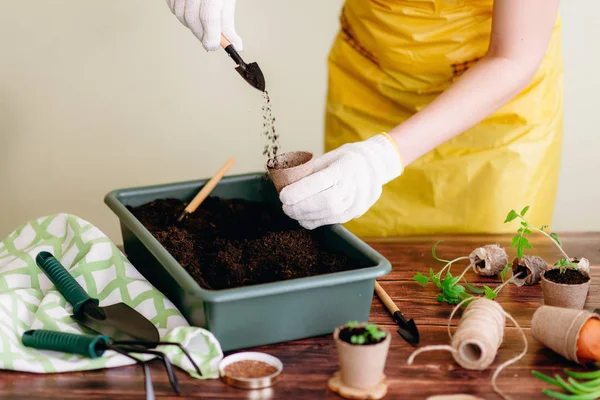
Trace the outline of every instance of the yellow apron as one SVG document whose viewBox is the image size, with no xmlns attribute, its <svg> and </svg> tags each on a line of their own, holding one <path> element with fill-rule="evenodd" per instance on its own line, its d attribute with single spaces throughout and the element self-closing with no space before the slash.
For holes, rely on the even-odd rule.
<svg viewBox="0 0 600 400">
<path fill-rule="evenodd" d="M 402 176 L 384 186 L 381 198 L 367 213 L 344 225 L 358 236 L 383 236 L 446 233 L 497 233 L 516 230 L 516 226 L 502 223 L 508 211 L 530 205 L 529 221 L 538 226 L 551 223 L 557 188 L 562 138 L 563 72 L 560 37 L 561 23 L 558 17 L 549 48 L 536 77 L 521 94 L 481 123 L 425 155 L 406 168 Z M 425 106 L 444 90 L 471 65 L 486 54 L 490 36 L 493 0 L 347 0 L 341 14 L 341 28 L 329 55 L 329 84 L 326 112 L 325 150 L 329 151 L 345 143 L 363 140 L 394 127 Z"/>
</svg>

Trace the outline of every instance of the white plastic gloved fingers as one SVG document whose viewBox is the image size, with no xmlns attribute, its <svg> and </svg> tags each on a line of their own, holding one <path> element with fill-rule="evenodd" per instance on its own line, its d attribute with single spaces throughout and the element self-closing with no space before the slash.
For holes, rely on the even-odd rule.
<svg viewBox="0 0 600 400">
<path fill-rule="evenodd" d="M 362 216 L 381 196 L 382 186 L 403 173 L 402 161 L 395 143 L 382 134 L 361 142 L 346 144 L 316 159 L 315 164 L 317 172 L 284 188 L 280 194 L 284 212 L 291 218 L 298 220 L 300 225 L 308 229 L 313 229 L 320 226 L 347 222 L 352 219 Z"/>
<path fill-rule="evenodd" d="M 227 38 L 237 51 L 243 51 L 243 46 L 242 41 L 235 28 L 234 17 L 236 0 L 166 0 L 169 7 L 173 13 L 183 25 L 190 29 L 195 36 L 201 41 L 204 48 L 208 51 L 215 51 L 220 47 L 221 33 Z"/>
</svg>

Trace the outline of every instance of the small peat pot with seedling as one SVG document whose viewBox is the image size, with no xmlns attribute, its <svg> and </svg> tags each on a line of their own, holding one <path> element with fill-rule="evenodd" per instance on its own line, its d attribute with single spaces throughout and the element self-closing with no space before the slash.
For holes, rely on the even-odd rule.
<svg viewBox="0 0 600 400">
<path fill-rule="evenodd" d="M 346 324 L 337 328 L 333 334 L 340 363 L 340 370 L 329 380 L 329 388 L 343 397 L 352 398 L 361 398 L 378 399 L 383 397 L 387 392 L 384 371 L 391 338 L 390 333 L 371 323 L 360 323 L 356 321 L 351 321 Z"/>
<path fill-rule="evenodd" d="M 551 306 L 582 309 L 585 304 L 591 281 L 589 266 L 589 261 L 584 258 L 578 259 L 569 257 L 563 248 L 562 243 L 557 233 L 547 232 L 548 226 L 536 227 L 531 225 L 525 217 L 529 207 L 528 205 L 519 213 L 512 209 L 508 214 L 505 223 L 517 220 L 521 223 L 517 233 L 513 238 L 511 246 L 517 249 L 517 258 L 513 264 L 513 272 L 525 273 L 525 282 L 534 283 L 540 279 L 541 283 L 545 304 Z M 539 233 L 551 240 L 561 253 L 563 257 L 556 262 L 552 267 L 548 268 L 545 262 L 539 257 L 524 256 L 524 250 L 533 248 L 527 237 L 534 232 Z"/>
</svg>

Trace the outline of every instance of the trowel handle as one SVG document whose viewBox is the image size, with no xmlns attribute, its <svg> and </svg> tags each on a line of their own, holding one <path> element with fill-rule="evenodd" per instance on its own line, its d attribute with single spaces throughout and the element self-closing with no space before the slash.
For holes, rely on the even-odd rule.
<svg viewBox="0 0 600 400">
<path fill-rule="evenodd" d="M 25 346 L 42 350 L 50 350 L 82 355 L 91 358 L 98 358 L 107 350 L 110 339 L 106 336 L 101 335 L 93 336 L 45 330 L 29 330 L 23 333 L 22 342 Z"/>
<path fill-rule="evenodd" d="M 221 39 L 220 43 L 222 48 L 227 52 L 237 65 L 244 67 L 245 67 L 246 64 L 241 57 L 234 48 L 234 47 L 229 41 L 222 33 L 221 35 Z"/>
<path fill-rule="evenodd" d="M 396 305 L 390 297 L 385 291 L 379 284 L 376 280 L 375 282 L 375 290 L 378 296 L 384 304 L 390 313 L 393 314 L 397 311 L 399 311 L 398 307 Z"/>
<path fill-rule="evenodd" d="M 84 304 L 88 302 L 92 302 L 98 306 L 100 301 L 89 296 L 79 284 L 64 267 L 51 253 L 43 251 L 39 253 L 36 258 L 36 263 L 54 284 L 58 290 L 73 307 L 73 313 L 77 314 Z"/>
</svg>

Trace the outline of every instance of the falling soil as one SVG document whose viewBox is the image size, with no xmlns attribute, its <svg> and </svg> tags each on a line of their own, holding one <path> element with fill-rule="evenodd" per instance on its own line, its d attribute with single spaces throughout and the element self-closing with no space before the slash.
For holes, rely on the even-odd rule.
<svg viewBox="0 0 600 400">
<path fill-rule="evenodd" d="M 570 284 L 574 285 L 581 284 L 587 282 L 590 278 L 584 275 L 580 272 L 576 270 L 572 269 L 566 269 L 562 274 L 559 268 L 555 268 L 547 271 L 544 275 L 545 278 L 553 282 L 561 284 Z"/>
<path fill-rule="evenodd" d="M 281 160 L 278 158 L 272 158 L 268 160 L 267 164 L 268 168 L 279 169 L 285 169 L 290 167 L 291 166 L 288 160 Z"/>
<path fill-rule="evenodd" d="M 231 364 L 225 367 L 223 371 L 227 375 L 234 378 L 260 378 L 269 376 L 277 372 L 277 368 L 265 362 L 253 360 L 243 360 Z"/>
<path fill-rule="evenodd" d="M 352 344 L 351 340 L 352 336 L 357 335 L 363 335 L 367 330 L 363 327 L 357 327 L 355 328 L 345 327 L 339 331 L 339 339 L 345 342 Z M 366 341 L 363 345 L 370 345 L 379 343 L 385 339 L 385 337 L 380 339 L 373 339 L 370 335 L 366 335 Z"/>
<path fill-rule="evenodd" d="M 196 211 L 181 222 L 176 220 L 187 204 L 177 199 L 158 200 L 135 208 L 127 207 L 202 287 L 217 290 L 299 278 L 365 267 L 343 253 L 329 251 L 317 236 L 317 232 L 304 229 L 282 212 L 280 208 L 270 206 L 265 203 L 253 202 L 240 199 L 227 200 L 215 197 L 208 197 Z"/>
<path fill-rule="evenodd" d="M 270 97 L 266 90 L 263 92 L 264 104 L 262 108 L 263 116 L 263 135 L 267 141 L 262 154 L 266 156 L 267 161 L 273 158 L 277 155 L 279 148 L 279 136 L 276 132 L 275 125 L 275 119 L 272 115 L 272 111 Z"/>
</svg>

